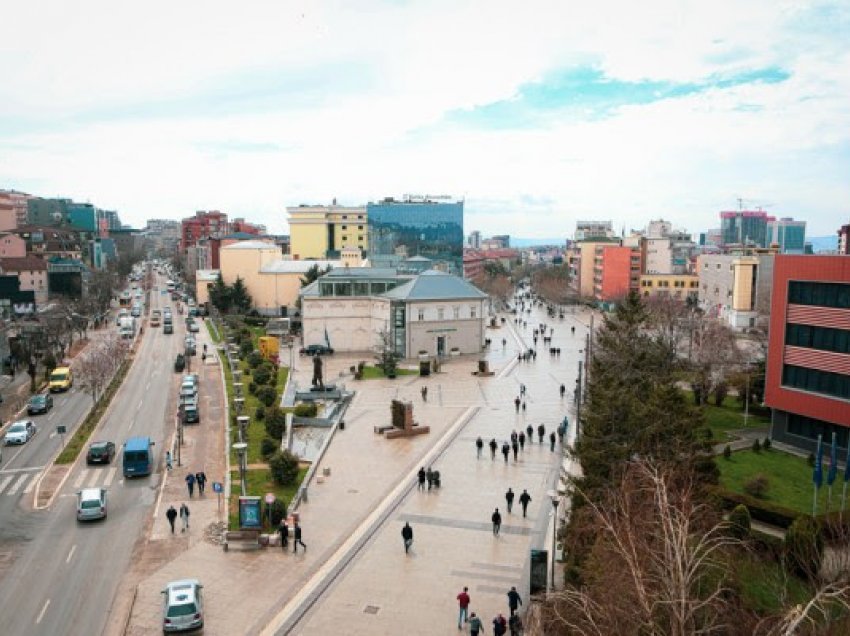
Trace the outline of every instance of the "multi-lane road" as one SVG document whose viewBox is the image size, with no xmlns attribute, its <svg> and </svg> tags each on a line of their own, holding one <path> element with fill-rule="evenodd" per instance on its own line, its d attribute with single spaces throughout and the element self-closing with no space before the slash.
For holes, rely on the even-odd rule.
<svg viewBox="0 0 850 636">
<path fill-rule="evenodd" d="M 170 394 L 176 390 L 177 376 L 173 371 L 173 360 L 183 347 L 184 327 L 176 310 L 174 335 L 164 335 L 161 328 L 148 328 L 142 337 L 132 367 L 92 439 L 113 440 L 119 452 L 110 466 L 86 467 L 84 453 L 73 466 L 52 504 L 45 510 L 33 510 L 32 501 L 37 478 L 60 449 L 61 442 L 55 431 L 59 422 L 75 428 L 91 405 L 91 398 L 76 388 L 66 394 L 57 394 L 52 412 L 32 418 L 40 428 L 38 434 L 22 447 L 5 447 L 0 473 L 0 633 L 11 635 L 100 634 L 104 629 L 116 589 L 131 560 L 134 545 L 144 527 L 157 495 L 166 448 L 170 442 L 174 414 L 167 411 Z M 155 471 L 149 477 L 127 480 L 122 476 L 120 450 L 127 437 L 149 435 L 155 442 Z M 108 489 L 108 518 L 104 521 L 80 523 L 75 520 L 76 492 L 82 487 L 102 486 Z M 151 293 L 150 310 L 171 305 L 170 297 L 157 290 Z"/>
</svg>

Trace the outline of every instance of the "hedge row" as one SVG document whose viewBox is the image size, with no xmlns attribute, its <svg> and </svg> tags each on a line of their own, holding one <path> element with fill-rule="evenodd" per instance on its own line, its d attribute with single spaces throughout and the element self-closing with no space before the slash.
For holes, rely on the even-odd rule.
<svg viewBox="0 0 850 636">
<path fill-rule="evenodd" d="M 716 488 L 713 493 L 719 497 L 724 509 L 731 509 L 740 504 L 745 505 L 750 512 L 751 518 L 760 522 L 787 529 L 800 513 L 791 509 L 769 503 L 751 496 L 721 488 Z"/>
</svg>

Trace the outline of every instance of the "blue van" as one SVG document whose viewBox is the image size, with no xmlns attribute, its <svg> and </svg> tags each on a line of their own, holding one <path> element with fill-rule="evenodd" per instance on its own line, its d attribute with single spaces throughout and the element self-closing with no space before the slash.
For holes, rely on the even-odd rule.
<svg viewBox="0 0 850 636">
<path fill-rule="evenodd" d="M 124 477 L 133 477 L 149 475 L 152 471 L 153 465 L 153 455 L 152 448 L 154 444 L 149 437 L 134 437 L 127 440 L 124 446 L 123 455 L 123 473 Z"/>
</svg>

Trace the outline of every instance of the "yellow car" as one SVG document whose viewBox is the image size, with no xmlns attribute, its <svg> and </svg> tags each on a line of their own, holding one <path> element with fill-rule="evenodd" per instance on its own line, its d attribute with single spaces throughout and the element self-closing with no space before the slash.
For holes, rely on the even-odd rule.
<svg viewBox="0 0 850 636">
<path fill-rule="evenodd" d="M 72 387 L 73 383 L 73 379 L 71 369 L 68 367 L 56 367 L 50 375 L 49 384 L 49 388 L 50 392 L 66 391 Z"/>
</svg>

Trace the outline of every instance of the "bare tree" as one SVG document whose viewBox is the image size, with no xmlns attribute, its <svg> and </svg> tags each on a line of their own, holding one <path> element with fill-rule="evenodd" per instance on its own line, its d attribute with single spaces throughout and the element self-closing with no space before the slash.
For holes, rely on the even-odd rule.
<svg viewBox="0 0 850 636">
<path fill-rule="evenodd" d="M 697 404 L 703 404 L 719 384 L 724 381 L 724 377 L 733 367 L 737 367 L 742 361 L 741 353 L 738 348 L 734 332 L 727 326 L 712 319 L 704 318 L 695 324 L 693 335 L 693 348 L 690 362 L 693 373 L 693 378 L 691 382 Z"/>
<path fill-rule="evenodd" d="M 94 402 L 96 402 L 127 355 L 129 350 L 127 343 L 113 334 L 109 339 L 92 342 L 89 346 L 74 362 L 74 371 L 82 387 L 91 395 Z"/>
</svg>

